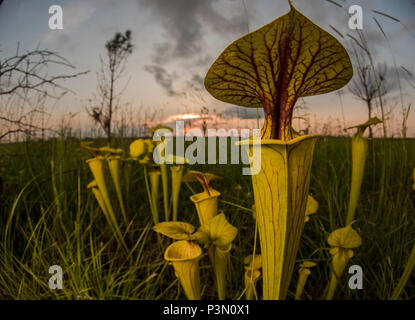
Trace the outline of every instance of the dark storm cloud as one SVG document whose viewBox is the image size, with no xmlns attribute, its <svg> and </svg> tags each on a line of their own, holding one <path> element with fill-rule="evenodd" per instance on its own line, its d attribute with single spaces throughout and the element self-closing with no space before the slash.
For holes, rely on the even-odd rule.
<svg viewBox="0 0 415 320">
<path fill-rule="evenodd" d="M 154 76 L 155 80 L 166 92 L 169 96 L 173 96 L 178 94 L 173 88 L 173 82 L 176 77 L 176 76 L 168 73 L 163 67 L 156 65 L 148 65 L 144 67 L 145 70 Z"/>
<path fill-rule="evenodd" d="M 155 21 L 159 21 L 163 27 L 166 37 L 166 41 L 157 45 L 154 52 L 153 61 L 157 64 L 162 64 L 174 59 L 184 59 L 195 58 L 199 60 L 198 62 L 206 61 L 204 37 L 207 27 L 219 33 L 239 33 L 243 31 L 244 27 L 244 21 L 243 16 L 236 15 L 232 16 L 228 19 L 215 10 L 214 6 L 219 0 L 137 0 L 139 5 L 150 9 L 154 15 L 156 19 Z M 243 14 L 242 10 L 239 14 Z"/>
<path fill-rule="evenodd" d="M 196 82 L 199 85 L 203 86 L 204 82 L 204 78 L 200 75 L 198 74 L 194 74 L 192 78 L 192 82 Z"/>
</svg>

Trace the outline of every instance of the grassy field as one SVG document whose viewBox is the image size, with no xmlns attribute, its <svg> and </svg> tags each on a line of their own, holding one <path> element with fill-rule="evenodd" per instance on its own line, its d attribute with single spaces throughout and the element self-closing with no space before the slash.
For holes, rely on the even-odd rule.
<svg viewBox="0 0 415 320">
<path fill-rule="evenodd" d="M 125 225 L 119 215 L 119 223 L 130 251 L 127 255 L 119 248 L 93 195 L 86 187 L 93 178 L 85 161 L 90 156 L 79 148 L 80 143 L 77 139 L 49 140 L 0 145 L 0 163 L 2 183 L 0 200 L 0 298 L 7 299 L 185 299 L 184 295 L 171 267 L 163 259 L 163 252 L 171 241 L 151 231 L 152 221 L 144 183 L 142 166 L 130 161 L 123 164 L 123 193 L 130 225 Z M 335 295 L 335 299 L 388 299 L 400 277 L 415 241 L 415 194 L 412 190 L 412 171 L 415 166 L 415 140 L 385 140 L 375 139 L 371 143 L 354 227 L 363 238 L 363 245 L 356 250 L 350 264 L 359 264 L 363 269 L 363 290 L 349 290 L 348 285 L 348 273 L 344 274 Z M 345 138 L 321 138 L 316 145 L 309 192 L 319 203 L 319 209 L 306 224 L 297 260 L 311 259 L 319 264 L 312 271 L 305 288 L 304 299 L 321 299 L 328 282 L 330 270 L 327 236 L 335 229 L 344 226 L 349 196 L 351 168 L 350 140 Z M 232 250 L 228 284 L 228 299 L 243 299 L 243 258 L 253 252 L 255 224 L 251 209 L 254 202 L 250 176 L 241 176 L 241 165 L 194 165 L 191 169 L 214 173 L 225 178 L 213 185 L 221 194 L 219 205 L 229 220 L 239 231 Z M 202 191 L 197 184 L 183 184 L 180 195 L 179 220 L 197 225 L 197 214 L 189 196 L 195 191 Z M 208 257 L 204 256 L 201 261 L 202 299 L 216 299 L 212 272 Z M 63 267 L 63 290 L 52 290 L 48 288 L 49 266 L 56 264 Z M 415 299 L 415 281 L 413 276 L 405 288 L 402 299 Z M 289 297 L 293 299 L 298 273 L 294 272 Z M 127 152 L 130 141 L 122 140 L 115 143 Z M 104 142 L 94 141 L 94 145 L 103 146 Z M 116 204 L 115 192 L 110 190 Z"/>
</svg>

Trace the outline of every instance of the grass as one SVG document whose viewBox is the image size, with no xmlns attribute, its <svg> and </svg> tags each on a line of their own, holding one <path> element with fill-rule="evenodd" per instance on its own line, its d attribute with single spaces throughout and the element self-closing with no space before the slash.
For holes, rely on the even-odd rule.
<svg viewBox="0 0 415 320">
<path fill-rule="evenodd" d="M 129 249 L 128 254 L 120 248 L 93 196 L 85 187 L 93 179 L 85 161 L 89 156 L 79 148 L 79 141 L 75 139 L 51 140 L 0 145 L 0 163 L 3 188 L 0 198 L 0 299 L 185 299 L 172 268 L 163 259 L 163 253 L 170 240 L 158 237 L 152 230 L 151 215 L 146 192 L 142 166 L 126 161 L 123 166 L 124 188 L 123 192 L 129 224 L 125 226 L 120 213 L 119 223 Z M 348 273 L 344 275 L 335 294 L 335 299 L 388 299 L 399 280 L 415 241 L 415 194 L 412 190 L 411 172 L 415 166 L 415 141 L 374 139 L 370 148 L 354 227 L 363 238 L 363 245 L 356 250 L 351 262 L 363 268 L 363 290 L 349 290 L 348 285 Z M 305 227 L 297 260 L 311 259 L 319 264 L 312 271 L 305 288 L 303 299 L 319 299 L 323 297 L 330 273 L 328 246 L 326 240 L 330 232 L 345 225 L 349 193 L 351 168 L 349 138 L 321 138 L 316 146 L 309 191 L 319 203 L 319 209 Z M 241 165 L 194 165 L 191 169 L 214 173 L 225 178 L 213 186 L 222 193 L 219 204 L 232 224 L 239 229 L 232 251 L 228 287 L 228 298 L 233 299 L 243 296 L 243 258 L 253 252 L 255 222 L 249 209 L 254 202 L 250 177 L 241 175 Z M 188 197 L 193 193 L 185 183 L 180 191 L 179 220 L 197 225 L 196 211 Z M 212 269 L 206 254 L 201 261 L 202 295 L 204 299 L 216 299 Z M 52 290 L 48 288 L 49 267 L 56 264 L 63 268 L 63 290 Z M 402 299 L 415 299 L 415 280 L 410 278 L 403 292 Z M 294 297 L 297 275 L 295 271 L 289 294 L 290 299 Z M 119 140 L 117 145 L 128 151 L 129 140 Z M 113 204 L 117 204 L 115 189 L 110 191 L 114 198 Z M 104 141 L 95 141 L 95 145 L 104 145 Z M 199 191 L 197 183 L 189 187 Z"/>
</svg>

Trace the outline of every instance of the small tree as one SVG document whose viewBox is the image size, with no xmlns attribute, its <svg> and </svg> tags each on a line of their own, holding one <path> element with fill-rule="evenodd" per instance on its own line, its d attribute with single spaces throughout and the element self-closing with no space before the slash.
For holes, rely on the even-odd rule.
<svg viewBox="0 0 415 320">
<path fill-rule="evenodd" d="M 65 80 L 74 78 L 87 73 L 87 71 L 69 74 L 62 74 L 54 75 L 49 71 L 55 67 L 65 67 L 69 69 L 75 68 L 69 61 L 55 52 L 43 49 L 37 49 L 25 52 L 21 52 L 18 47 L 14 55 L 7 57 L 0 57 L 0 140 L 16 133 L 22 133 L 29 136 L 41 131 L 50 130 L 44 127 L 43 123 L 33 124 L 32 122 L 34 114 L 42 114 L 45 103 L 47 98 L 58 100 L 69 90 L 61 84 Z"/>
<path fill-rule="evenodd" d="M 106 50 L 106 58 L 105 62 L 100 56 L 101 70 L 97 76 L 98 84 L 98 106 L 94 106 L 89 108 L 88 112 L 95 122 L 100 125 L 106 134 L 109 143 L 111 142 L 112 122 L 114 113 L 122 91 L 117 91 L 114 84 L 125 74 L 125 68 L 128 56 L 132 53 L 133 47 L 131 43 L 131 30 L 126 30 L 124 34 L 117 32 L 113 38 L 107 42 L 105 46 Z"/>
<path fill-rule="evenodd" d="M 355 46 L 353 46 L 356 65 L 356 75 L 352 81 L 348 88 L 351 93 L 359 99 L 366 103 L 368 115 L 368 119 L 372 119 L 373 106 L 374 101 L 379 95 L 379 91 L 382 97 L 386 95 L 390 88 L 386 83 L 387 75 L 387 64 L 381 64 L 375 69 L 376 75 L 373 71 L 369 62 L 365 60 L 363 53 L 357 51 Z M 369 126 L 369 135 L 371 139 L 373 136 L 372 128 Z M 379 84 L 380 90 L 377 88 Z"/>
</svg>

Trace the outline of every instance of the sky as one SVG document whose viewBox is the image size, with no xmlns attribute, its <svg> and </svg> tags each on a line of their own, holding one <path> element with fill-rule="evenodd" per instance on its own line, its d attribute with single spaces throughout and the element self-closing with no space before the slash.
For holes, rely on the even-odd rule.
<svg viewBox="0 0 415 320">
<path fill-rule="evenodd" d="M 153 123 L 169 123 L 182 114 L 194 114 L 197 119 L 203 106 L 207 107 L 210 120 L 230 125 L 235 124 L 235 118 L 244 120 L 239 125 L 256 125 L 256 110 L 241 108 L 220 102 L 211 97 L 203 87 L 203 80 L 210 66 L 224 49 L 233 41 L 288 12 L 289 5 L 287 0 L 245 0 L 246 11 L 242 0 L 80 0 L 4 0 L 0 7 L 0 60 L 15 53 L 17 46 L 23 51 L 39 47 L 55 51 L 70 61 L 77 68 L 66 72 L 77 72 L 89 70 L 88 74 L 62 83 L 72 91 L 57 103 L 50 103 L 51 120 L 69 112 L 78 114 L 78 125 L 90 125 L 85 108 L 97 92 L 97 73 L 100 69 L 100 57 L 105 56 L 105 43 L 113 37 L 116 32 L 132 31 L 133 52 L 128 61 L 125 77 L 119 81 L 117 89 L 124 89 L 121 102 L 138 115 L 154 115 Z M 406 107 L 415 99 L 414 82 L 401 67 L 415 74 L 413 54 L 415 50 L 415 0 L 409 0 L 335 0 L 342 8 L 326 0 L 293 0 L 293 5 L 301 12 L 318 25 L 331 33 L 349 49 L 352 41 L 347 35 L 343 39 L 333 31 L 332 26 L 344 35 L 349 34 L 356 36 L 356 32 L 348 28 L 348 8 L 352 5 L 360 5 L 363 9 L 363 30 L 376 64 L 385 62 L 388 67 L 387 80 L 391 88 L 387 98 L 387 108 L 392 110 L 388 123 L 390 133 L 399 137 L 402 105 Z M 365 104 L 353 96 L 346 87 L 340 92 L 305 98 L 298 102 L 307 109 L 299 109 L 298 113 L 310 118 L 312 130 L 317 131 L 329 130 L 339 123 L 346 126 L 356 125 L 368 119 Z M 61 5 L 63 12 L 63 30 L 49 30 L 50 5 Z M 408 121 L 408 136 L 415 137 L 415 110 L 411 111 Z M 398 69 L 402 91 L 401 96 L 394 66 L 394 59 Z M 384 37 L 374 21 L 373 16 L 379 21 L 389 41 Z M 374 12 L 382 12 L 397 18 L 399 22 Z M 50 74 L 62 72 L 51 68 Z"/>
</svg>

